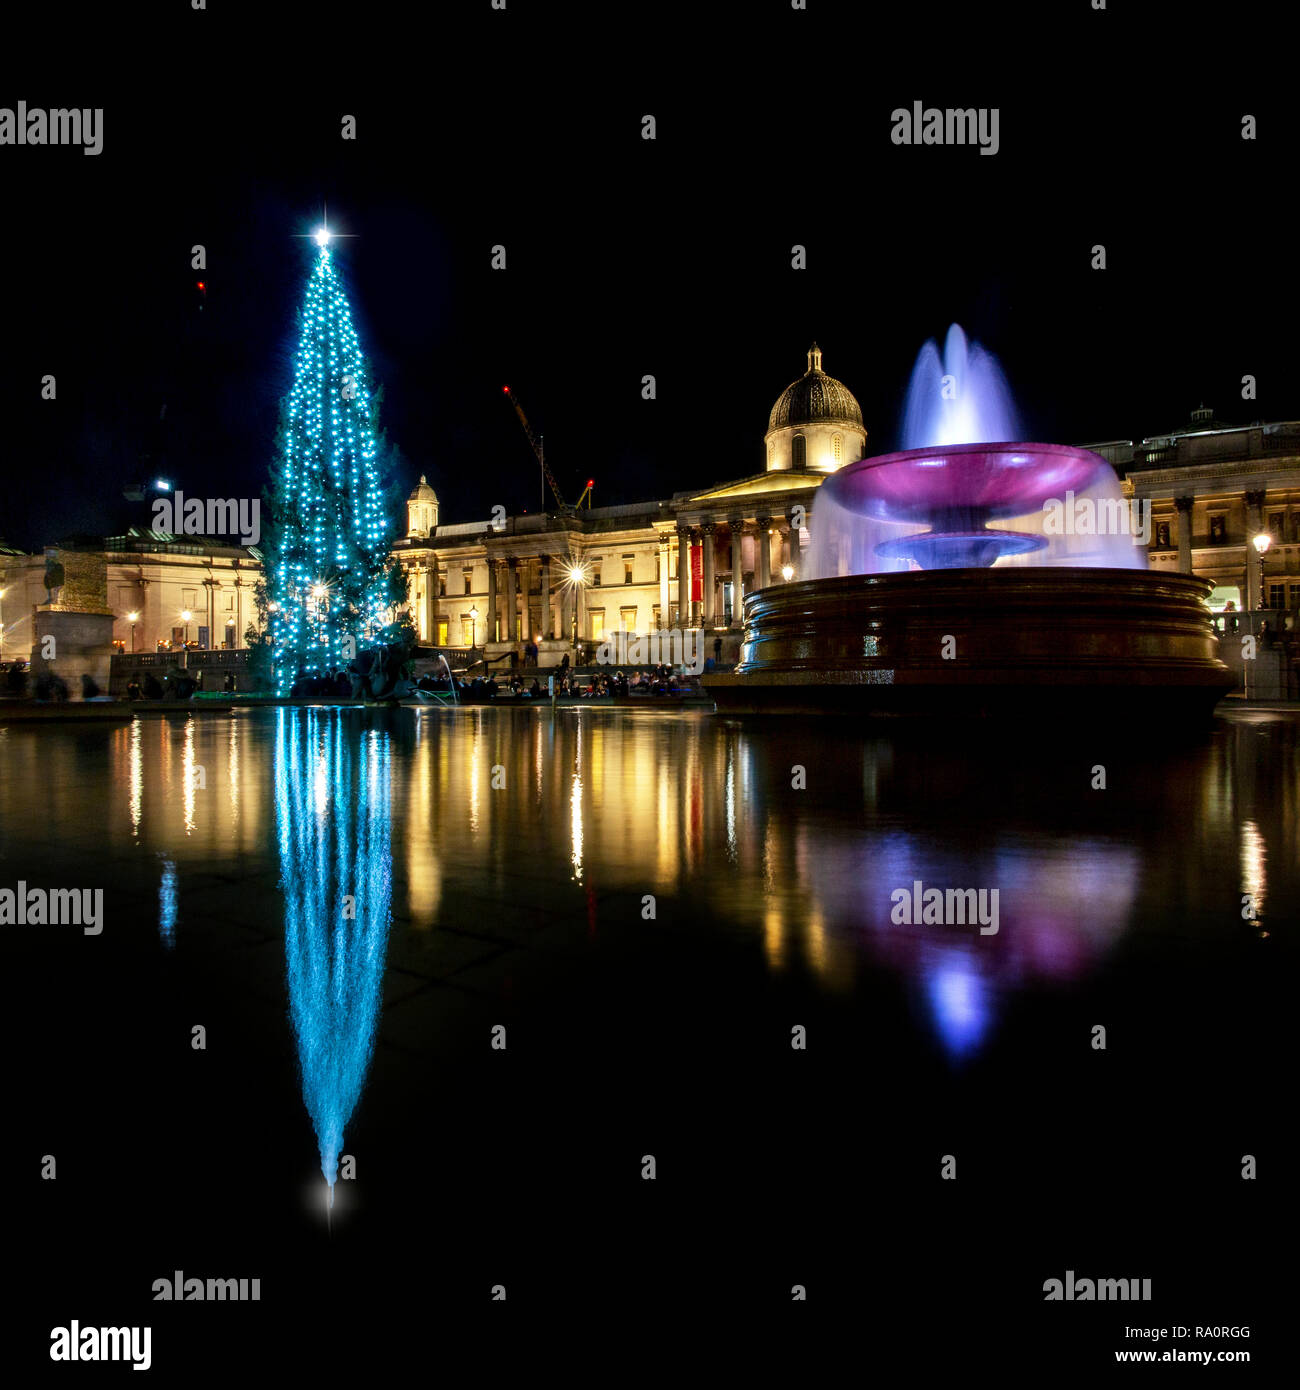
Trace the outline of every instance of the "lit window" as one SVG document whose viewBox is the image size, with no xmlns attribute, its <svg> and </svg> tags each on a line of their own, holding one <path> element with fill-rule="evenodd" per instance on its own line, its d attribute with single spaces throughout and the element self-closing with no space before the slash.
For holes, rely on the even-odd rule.
<svg viewBox="0 0 1300 1390">
<path fill-rule="evenodd" d="M 792 467 L 796 470 L 806 470 L 806 438 L 801 435 L 795 435 L 792 442 Z"/>
<path fill-rule="evenodd" d="M 839 434 L 834 434 L 832 444 L 833 461 L 840 462 L 842 455 L 842 436 Z"/>
</svg>

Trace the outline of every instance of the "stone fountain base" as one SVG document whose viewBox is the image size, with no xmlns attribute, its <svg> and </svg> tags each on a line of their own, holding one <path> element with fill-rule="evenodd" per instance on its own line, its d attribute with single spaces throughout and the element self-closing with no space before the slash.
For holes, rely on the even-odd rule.
<svg viewBox="0 0 1300 1390">
<path fill-rule="evenodd" d="M 736 673 L 706 675 L 702 682 L 721 712 L 848 713 L 888 717 L 922 716 L 1024 719 L 1098 713 L 1117 703 L 1136 718 L 1203 720 L 1235 681 L 1217 653 L 1217 642 L 1204 601 L 1212 586 L 1198 577 L 1127 569 L 1060 567 L 994 567 L 861 575 L 772 586 L 746 597 L 744 637 Z"/>
</svg>

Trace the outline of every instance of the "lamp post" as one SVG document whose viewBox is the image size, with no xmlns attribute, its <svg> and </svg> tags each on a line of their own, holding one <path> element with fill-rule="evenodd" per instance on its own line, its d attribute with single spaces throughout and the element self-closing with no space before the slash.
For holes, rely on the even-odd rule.
<svg viewBox="0 0 1300 1390">
<path fill-rule="evenodd" d="M 227 635 L 226 640 L 227 648 L 232 650 L 234 643 L 234 636 L 235 618 L 229 618 L 226 622 Z"/>
<path fill-rule="evenodd" d="M 1252 543 L 1259 557 L 1260 563 L 1260 596 L 1259 606 L 1262 610 L 1266 607 L 1265 564 L 1265 558 L 1273 540 L 1268 532 L 1262 532 L 1252 537 Z"/>
<path fill-rule="evenodd" d="M 472 621 L 472 641 L 471 650 L 474 651 L 477 647 L 477 621 L 479 616 L 479 612 L 475 604 L 469 611 L 469 615 Z"/>
<path fill-rule="evenodd" d="M 138 611 L 132 611 L 126 616 L 131 625 L 131 649 L 133 655 L 136 650 L 136 627 L 140 615 Z"/>
<path fill-rule="evenodd" d="M 3 599 L 6 592 L 6 588 L 0 587 L 0 663 L 3 663 L 4 647 Z"/>
<path fill-rule="evenodd" d="M 182 610 L 181 616 L 184 624 L 183 633 L 183 647 L 188 649 L 188 626 L 192 618 L 191 610 Z"/>
<path fill-rule="evenodd" d="M 787 564 L 782 567 L 782 576 L 784 581 L 788 583 L 793 579 L 794 573 L 793 565 Z"/>
<path fill-rule="evenodd" d="M 578 615 L 585 576 L 583 566 L 576 564 L 570 567 L 567 574 L 567 579 L 573 590 L 572 644 L 574 649 L 574 661 L 577 662 L 578 624 Z"/>
</svg>

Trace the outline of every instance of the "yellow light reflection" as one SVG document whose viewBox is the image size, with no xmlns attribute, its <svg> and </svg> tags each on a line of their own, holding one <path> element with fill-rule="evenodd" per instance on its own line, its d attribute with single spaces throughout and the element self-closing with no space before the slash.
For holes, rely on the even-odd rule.
<svg viewBox="0 0 1300 1390">
<path fill-rule="evenodd" d="M 1242 823 L 1240 833 L 1240 849 L 1242 893 L 1249 896 L 1257 920 L 1263 917 L 1267 888 L 1266 864 L 1267 860 L 1267 845 L 1255 821 L 1247 820 Z"/>
<path fill-rule="evenodd" d="M 239 721 L 231 718 L 228 743 L 228 768 L 227 772 L 232 822 L 238 820 L 239 796 L 239 762 L 238 737 Z"/>
<path fill-rule="evenodd" d="M 142 756 L 142 721 L 137 718 L 132 723 L 129 745 L 129 810 L 133 835 L 138 839 L 141 822 L 142 808 L 143 761 Z"/>
<path fill-rule="evenodd" d="M 196 774 L 194 741 L 195 737 L 195 718 L 191 716 L 186 722 L 183 749 L 182 766 L 184 809 L 184 827 L 187 835 L 192 833 L 195 823 L 195 786 Z"/>
<path fill-rule="evenodd" d="M 786 947 L 784 926 L 779 907 L 769 904 L 765 911 L 764 922 L 764 948 L 769 967 L 773 970 L 783 970 L 786 963 Z"/>
<path fill-rule="evenodd" d="M 571 834 L 572 840 L 571 862 L 573 866 L 573 878 L 581 882 L 583 867 L 583 822 L 582 799 L 582 780 L 580 774 L 575 772 L 572 777 L 570 801 Z"/>
</svg>

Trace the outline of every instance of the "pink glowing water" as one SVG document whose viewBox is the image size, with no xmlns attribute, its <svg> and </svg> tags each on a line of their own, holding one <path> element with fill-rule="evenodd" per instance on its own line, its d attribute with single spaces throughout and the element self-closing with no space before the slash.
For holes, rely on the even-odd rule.
<svg viewBox="0 0 1300 1390">
<path fill-rule="evenodd" d="M 820 487 L 806 578 L 921 569 L 1032 565 L 1146 568 L 1140 514 L 1124 500 L 1119 480 L 1107 461 L 1086 450 L 1051 444 L 1009 442 L 1019 430 L 1009 390 L 996 359 L 952 325 L 942 359 L 933 340 L 920 350 L 904 409 L 904 452 L 849 463 Z"/>
</svg>

